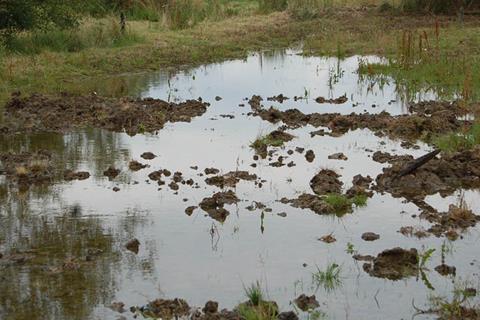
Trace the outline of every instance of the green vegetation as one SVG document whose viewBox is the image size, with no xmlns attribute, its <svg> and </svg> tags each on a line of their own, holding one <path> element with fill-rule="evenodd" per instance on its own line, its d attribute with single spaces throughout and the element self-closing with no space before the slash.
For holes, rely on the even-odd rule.
<svg viewBox="0 0 480 320">
<path fill-rule="evenodd" d="M 344 214 L 352 211 L 352 206 L 354 205 L 358 207 L 361 207 L 366 205 L 368 197 L 364 195 L 357 195 L 351 198 L 347 197 L 346 195 L 333 193 L 325 196 L 323 198 L 324 201 L 331 206 L 336 214 Z"/>
<path fill-rule="evenodd" d="M 454 25 L 446 26 L 436 21 L 429 27 L 417 30 L 408 30 L 397 35 L 397 44 L 390 50 L 392 54 L 386 63 L 365 63 L 360 66 L 359 73 L 372 81 L 382 82 L 382 76 L 391 76 L 397 84 L 397 89 L 409 100 L 415 98 L 418 92 L 432 92 L 438 94 L 441 99 L 460 99 L 466 103 L 479 99 L 478 90 L 480 86 L 480 53 L 471 44 L 480 42 L 480 35 L 470 27 Z"/>
<path fill-rule="evenodd" d="M 330 263 L 324 271 L 319 269 L 317 265 L 317 271 L 314 273 L 312 275 L 313 280 L 317 287 L 323 287 L 327 291 L 331 291 L 335 289 L 341 285 L 341 279 L 340 275 L 341 271 L 341 267 L 334 263 Z"/>
<path fill-rule="evenodd" d="M 27 93 L 35 91 L 48 92 L 79 90 L 78 82 L 93 77 L 111 76 L 122 73 L 157 70 L 161 68 L 200 64 L 245 57 L 251 51 L 286 47 L 302 42 L 304 55 L 335 55 L 341 57 L 356 54 L 378 54 L 390 58 L 386 64 L 364 64 L 359 72 L 369 81 L 385 81 L 386 76 L 393 77 L 400 91 L 409 94 L 418 90 L 434 90 L 444 97 L 460 97 L 466 101 L 475 101 L 480 91 L 480 55 L 476 45 L 480 40 L 480 21 L 466 16 L 463 24 L 452 23 L 449 18 L 425 16 L 398 16 L 393 13 L 379 13 L 379 6 L 360 11 L 336 10 L 343 8 L 380 5 L 382 0 L 276 0 L 139 0 L 125 1 L 95 0 L 79 1 L 61 2 L 72 7 L 55 6 L 56 10 L 63 10 L 68 21 L 61 21 L 52 11 L 45 20 L 46 13 L 21 20 L 14 28 L 2 21 L 2 33 L 9 29 L 9 41 L 0 46 L 0 100 L 4 100 L 13 91 L 20 90 Z M 125 12 L 127 17 L 126 33 L 119 35 L 119 12 Z M 14 1 L 17 6 L 28 3 L 40 4 L 39 0 Z M 386 1 L 397 7 L 400 0 Z M 407 31 L 412 36 L 406 36 L 398 29 Z M 56 3 L 60 0 L 50 0 L 44 3 Z M 286 11 L 262 14 L 274 10 Z M 1 3 L 0 12 L 5 11 Z M 24 15 L 32 13 L 26 9 Z M 419 44 L 421 34 L 422 51 Z M 50 21 L 42 25 L 40 21 Z"/>
<path fill-rule="evenodd" d="M 478 319 L 479 312 L 479 306 L 471 303 L 472 298 L 476 296 L 476 289 L 468 287 L 458 288 L 458 284 L 453 292 L 453 297 L 449 298 L 443 297 L 431 297 L 430 302 L 432 306 L 431 309 L 423 313 L 434 313 L 438 315 L 440 319 Z"/>
<path fill-rule="evenodd" d="M 123 34 L 120 29 L 120 25 L 113 19 L 104 19 L 85 24 L 81 28 L 73 29 L 55 29 L 48 32 L 36 31 L 19 35 L 9 40 L 8 45 L 8 50 L 12 52 L 31 55 L 38 54 L 44 51 L 61 52 L 78 52 L 90 48 L 110 48 L 126 46 L 142 42 L 143 38 L 139 35 L 133 32 L 127 31 Z"/>
<path fill-rule="evenodd" d="M 434 139 L 433 143 L 440 149 L 445 152 L 450 153 L 460 151 L 469 150 L 480 144 L 480 123 L 475 123 L 469 128 L 464 131 L 466 132 L 454 132 L 443 135 L 438 137 Z"/>
<path fill-rule="evenodd" d="M 244 286 L 245 294 L 249 300 L 247 302 L 239 304 L 236 309 L 244 320 L 275 320 L 278 313 L 278 307 L 275 302 L 272 302 L 264 300 L 264 295 L 259 282 L 257 282 L 246 288 Z"/>
<path fill-rule="evenodd" d="M 258 306 L 263 299 L 263 291 L 262 291 L 260 283 L 258 281 L 248 287 L 244 288 L 245 293 L 251 304 L 255 306 Z"/>
<path fill-rule="evenodd" d="M 436 249 L 431 248 L 422 253 L 419 254 L 419 269 L 421 270 L 425 268 L 426 264 L 431 258 Z"/>
</svg>

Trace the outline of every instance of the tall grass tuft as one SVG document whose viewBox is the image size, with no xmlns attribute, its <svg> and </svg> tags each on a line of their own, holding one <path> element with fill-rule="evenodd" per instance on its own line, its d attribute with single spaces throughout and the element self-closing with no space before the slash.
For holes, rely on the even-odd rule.
<svg viewBox="0 0 480 320">
<path fill-rule="evenodd" d="M 314 282 L 318 287 L 322 286 L 326 291 L 331 291 L 335 289 L 341 285 L 341 277 L 340 279 L 341 267 L 337 264 L 333 263 L 329 264 L 325 270 L 320 270 L 317 265 L 317 272 L 313 273 L 312 276 Z"/>
<path fill-rule="evenodd" d="M 260 283 L 258 281 L 248 287 L 244 287 L 245 294 L 249 300 L 250 303 L 254 306 L 258 306 L 263 300 L 263 291 L 262 291 Z"/>
<path fill-rule="evenodd" d="M 43 51 L 66 52 L 77 52 L 87 48 L 118 47 L 128 45 L 143 41 L 142 37 L 133 32 L 129 31 L 122 33 L 117 20 L 113 19 L 105 19 L 92 23 L 88 23 L 80 28 L 75 30 L 71 29 L 67 30 L 56 29 L 45 31 L 36 31 L 19 34 L 14 36 L 5 43 L 5 47 L 7 51 L 22 54 L 37 54 Z"/>
<path fill-rule="evenodd" d="M 282 11 L 286 9 L 288 1 L 286 0 L 259 0 L 259 11 L 265 13 L 267 13 L 277 11 Z"/>
</svg>

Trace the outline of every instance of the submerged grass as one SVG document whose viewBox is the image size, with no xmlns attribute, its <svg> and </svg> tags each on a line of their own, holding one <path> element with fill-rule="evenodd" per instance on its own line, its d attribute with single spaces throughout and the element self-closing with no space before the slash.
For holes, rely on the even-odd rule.
<svg viewBox="0 0 480 320">
<path fill-rule="evenodd" d="M 317 265 L 317 271 L 312 274 L 313 281 L 317 287 L 323 287 L 326 291 L 330 291 L 334 290 L 341 285 L 341 278 L 340 274 L 341 272 L 341 268 L 338 264 L 332 263 L 327 266 L 326 270 L 321 270 Z"/>
</svg>

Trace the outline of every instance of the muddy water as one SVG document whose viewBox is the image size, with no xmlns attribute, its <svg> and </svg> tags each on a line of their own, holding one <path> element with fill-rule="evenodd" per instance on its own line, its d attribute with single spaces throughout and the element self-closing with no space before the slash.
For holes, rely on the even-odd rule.
<svg viewBox="0 0 480 320">
<path fill-rule="evenodd" d="M 363 82 L 356 73 L 358 56 L 340 62 L 335 59 L 305 58 L 288 51 L 284 54 L 253 55 L 246 60 L 206 66 L 176 74 L 133 75 L 89 83 L 88 89 L 118 93 L 112 86 L 121 85 L 121 93 L 175 100 L 201 97 L 212 104 L 207 113 L 189 123 L 170 124 L 156 135 L 129 135 L 93 129 L 75 131 L 65 134 L 41 134 L 0 138 L 0 150 L 25 151 L 47 148 L 60 156 L 62 168 L 89 171 L 93 176 L 86 181 L 60 182 L 48 187 L 32 187 L 28 192 L 20 193 L 0 179 L 0 253 L 19 253 L 33 257 L 26 263 L 0 264 L 0 319 L 117 319 L 119 314 L 107 308 L 112 301 L 123 301 L 127 307 L 143 304 L 158 297 L 182 297 L 196 307 L 211 299 L 219 301 L 221 307 L 231 308 L 245 299 L 243 287 L 259 280 L 269 297 L 278 302 L 282 310 L 292 310 L 291 301 L 301 293 L 316 294 L 321 310 L 330 319 L 408 319 L 416 312 L 411 305 L 425 306 L 430 295 L 450 296 L 456 284 L 467 281 L 472 286 L 477 287 L 480 255 L 476 245 L 480 237 L 479 228 L 473 228 L 460 239 L 447 245 L 445 262 L 458 268 L 456 277 L 441 277 L 433 268 L 441 263 L 440 249 L 445 240 L 431 237 L 420 240 L 406 237 L 397 232 L 402 226 L 427 226 L 415 216 L 420 211 L 415 205 L 377 193 L 364 207 L 342 217 L 322 216 L 277 202 L 283 197 L 292 198 L 303 192 L 310 192 L 309 181 L 322 168 L 336 169 L 348 189 L 354 176 L 360 174 L 376 177 L 385 165 L 372 161 L 370 149 L 419 156 L 432 149 L 419 143 L 419 150 L 401 148 L 400 142 L 378 137 L 367 130 L 357 130 L 340 137 L 311 137 L 309 133 L 317 128 L 308 127 L 287 131 L 296 137 L 277 151 L 275 158 L 282 155 L 295 162 L 295 167 L 270 167 L 268 159 L 255 161 L 249 145 L 259 135 L 273 131 L 277 127 L 247 114 L 250 109 L 244 98 L 257 93 L 265 98 L 282 93 L 287 97 L 302 96 L 302 101 L 263 102 L 284 109 L 295 107 L 304 112 L 380 112 L 384 110 L 394 114 L 406 113 L 403 95 L 394 85 Z M 437 250 L 427 264 L 426 276 L 431 285 L 418 278 L 394 281 L 370 277 L 347 249 L 350 243 L 357 253 L 375 255 L 385 249 L 399 246 L 423 251 L 432 248 Z M 198 208 L 190 217 L 184 211 L 220 189 L 204 184 L 205 176 L 198 176 L 206 167 L 214 167 L 225 173 L 236 169 L 249 171 L 266 180 L 261 187 L 249 181 L 241 181 L 234 190 L 242 202 L 225 207 L 231 212 L 224 223 L 213 220 Z M 185 179 L 192 178 L 201 188 L 180 185 L 178 195 L 167 186 L 159 186 L 148 178 L 148 173 L 161 169 L 182 172 Z M 426 202 L 442 211 L 462 197 L 475 212 L 480 212 L 479 192 L 460 190 L 450 197 L 430 196 Z M 329 292 L 312 282 L 312 273 L 333 263 L 341 265 L 341 285 Z M 318 104 L 313 100 L 319 96 L 335 98 L 345 94 L 350 100 L 342 105 Z M 312 149 L 316 155 L 314 162 L 308 164 L 303 154 L 286 152 L 297 147 Z M 120 176 L 110 182 L 102 173 L 111 164 L 122 170 Z M 128 170 L 128 162 L 134 159 L 151 166 L 136 173 Z M 141 242 L 138 254 L 127 251 L 123 245 L 135 237 Z M 61 267 L 71 258 L 85 261 L 73 271 L 63 271 Z M 263 202 L 270 210 L 249 211 L 245 208 L 254 201 Z M 361 234 L 368 231 L 380 234 L 380 239 L 373 242 L 362 241 Z M 342 151 L 349 161 L 329 160 L 327 156 Z M 331 233 L 338 240 L 328 245 L 317 239 Z M 154 160 L 145 160 L 139 157 L 146 150 L 159 155 Z M 132 314 L 128 312 L 121 315 L 130 320 Z M 434 317 L 423 315 L 416 319 L 428 319 Z M 220 115 L 234 115 L 233 120 Z M 276 215 L 285 212 L 287 217 Z"/>
</svg>

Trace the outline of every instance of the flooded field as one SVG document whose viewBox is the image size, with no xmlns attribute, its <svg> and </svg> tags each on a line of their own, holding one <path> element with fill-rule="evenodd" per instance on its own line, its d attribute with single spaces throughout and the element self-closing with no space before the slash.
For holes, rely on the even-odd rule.
<svg viewBox="0 0 480 320">
<path fill-rule="evenodd" d="M 0 139 L 0 257 L 0 319 L 134 319 L 130 307 L 140 307 L 156 299 L 183 298 L 192 307 L 203 307 L 208 300 L 218 301 L 219 307 L 231 310 L 246 300 L 245 289 L 258 282 L 268 300 L 276 301 L 281 312 L 293 310 L 303 319 L 412 319 L 437 319 L 431 311 L 431 297 L 445 297 L 449 302 L 459 287 L 473 289 L 479 287 L 480 255 L 477 245 L 480 235 L 475 214 L 480 211 L 478 184 L 478 153 L 461 159 L 449 155 L 432 161 L 414 174 L 394 175 L 412 160 L 435 150 L 420 140 L 426 131 L 437 133 L 456 124 L 457 114 L 443 116 L 439 125 L 431 113 L 409 108 L 407 97 L 416 101 L 436 99 L 435 92 L 412 93 L 389 82 L 376 83 L 357 75 L 358 64 L 366 59 L 372 61 L 377 57 L 353 57 L 345 59 L 305 57 L 291 52 L 256 54 L 243 61 L 231 61 L 174 73 L 127 75 L 79 84 L 79 91 L 95 91 L 100 95 L 163 99 L 175 105 L 151 104 L 160 111 L 157 115 L 141 114 L 141 100 L 123 101 L 144 123 L 139 124 L 108 118 L 87 125 L 82 122 L 93 108 L 97 115 L 116 108 L 115 99 L 105 101 L 92 96 L 71 104 L 83 112 L 58 122 L 54 113 L 36 114 L 34 108 L 59 103 L 43 98 L 11 102 L 9 111 L 16 112 L 28 104 L 29 112 L 16 114 L 29 126 L 7 124 Z M 303 313 L 293 301 L 302 294 L 315 295 L 318 305 Z M 409 126 L 415 112 L 426 128 L 414 133 Z M 41 160 L 48 181 L 38 181 L 42 174 L 30 175 Z M 440 174 L 448 169 L 466 174 L 460 178 Z M 380 255 L 383 251 L 398 247 L 405 249 Z M 124 302 L 125 313 L 120 310 L 113 302 Z M 328 269 L 339 271 L 328 281 Z M 256 141 L 264 142 L 256 150 L 250 146 Z M 172 113 L 161 119 L 154 118 L 166 112 Z M 92 107 L 82 110 L 85 103 Z"/>
</svg>

